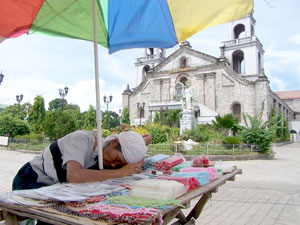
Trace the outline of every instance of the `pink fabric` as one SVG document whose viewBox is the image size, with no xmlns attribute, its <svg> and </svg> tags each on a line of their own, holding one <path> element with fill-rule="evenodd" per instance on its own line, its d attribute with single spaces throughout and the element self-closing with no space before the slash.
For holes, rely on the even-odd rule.
<svg viewBox="0 0 300 225">
<path fill-rule="evenodd" d="M 208 172 L 210 177 L 210 181 L 213 181 L 215 179 L 216 175 L 216 169 L 213 167 L 203 168 L 195 167 L 192 167 L 188 168 L 184 168 L 180 169 L 180 172 L 197 172 L 206 171 Z"/>
<path fill-rule="evenodd" d="M 184 160 L 184 158 L 182 157 L 175 156 L 171 157 L 167 159 L 160 161 L 156 163 L 155 162 L 155 167 L 157 170 L 164 171 L 170 171 L 172 167 L 173 167 L 183 162 Z"/>
</svg>

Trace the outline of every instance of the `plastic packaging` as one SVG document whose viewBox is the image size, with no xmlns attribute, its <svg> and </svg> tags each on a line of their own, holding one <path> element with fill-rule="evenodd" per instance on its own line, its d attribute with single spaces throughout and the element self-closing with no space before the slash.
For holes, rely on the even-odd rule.
<svg viewBox="0 0 300 225">
<path fill-rule="evenodd" d="M 211 181 L 215 180 L 216 176 L 216 168 L 212 167 L 204 168 L 195 167 L 191 167 L 189 168 L 184 168 L 179 171 L 182 172 L 196 172 L 207 171 L 209 173 L 210 181 Z"/>
<path fill-rule="evenodd" d="M 133 189 L 130 193 L 130 195 L 135 196 L 148 198 L 161 200 L 165 200 L 169 199 L 174 198 L 174 199 L 186 193 L 189 187 L 185 187 L 184 184 L 171 180 L 149 179 L 146 180 L 142 180 L 135 182 L 135 185 Z"/>
<path fill-rule="evenodd" d="M 208 184 L 210 181 L 210 177 L 208 172 L 206 171 L 201 171 L 199 172 L 185 172 L 173 173 L 172 176 L 185 177 L 195 177 L 197 179 L 199 187 L 200 186 L 202 186 Z"/>
<path fill-rule="evenodd" d="M 198 187 L 199 186 L 198 183 L 197 179 L 194 177 L 184 177 L 168 176 L 159 176 L 161 177 L 157 177 L 157 179 L 169 180 L 173 180 L 181 183 L 185 185 L 184 186 L 188 187 L 188 191 L 189 191 Z"/>
</svg>

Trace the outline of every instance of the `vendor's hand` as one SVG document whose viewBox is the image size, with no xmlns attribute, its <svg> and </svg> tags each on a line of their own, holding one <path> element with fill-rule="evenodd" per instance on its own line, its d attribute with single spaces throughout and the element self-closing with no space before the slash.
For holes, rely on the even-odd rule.
<svg viewBox="0 0 300 225">
<path fill-rule="evenodd" d="M 122 173 L 123 176 L 131 176 L 129 175 L 140 173 L 142 171 L 142 167 L 144 159 L 143 159 L 137 163 L 133 164 L 127 164 L 121 168 L 119 169 L 120 173 Z"/>
<path fill-rule="evenodd" d="M 148 134 L 143 134 L 142 136 L 144 140 L 146 145 L 151 144 L 151 142 L 152 140 L 150 135 Z"/>
</svg>

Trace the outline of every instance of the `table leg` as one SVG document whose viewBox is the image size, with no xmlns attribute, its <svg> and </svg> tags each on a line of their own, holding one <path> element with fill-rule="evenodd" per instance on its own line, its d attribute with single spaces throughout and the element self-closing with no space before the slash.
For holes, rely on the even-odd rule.
<svg viewBox="0 0 300 225">
<path fill-rule="evenodd" d="M 201 213 L 206 203 L 211 196 L 212 195 L 211 192 L 209 192 L 207 193 L 202 195 L 202 196 L 194 207 L 190 212 L 188 216 L 187 217 L 187 221 L 190 221 L 192 218 L 197 219 Z"/>
<path fill-rule="evenodd" d="M 17 225 L 19 224 L 19 220 L 18 220 L 16 215 L 8 212 L 6 211 L 1 212 L 3 213 L 3 216 L 5 220 L 5 224 L 8 225 Z"/>
</svg>

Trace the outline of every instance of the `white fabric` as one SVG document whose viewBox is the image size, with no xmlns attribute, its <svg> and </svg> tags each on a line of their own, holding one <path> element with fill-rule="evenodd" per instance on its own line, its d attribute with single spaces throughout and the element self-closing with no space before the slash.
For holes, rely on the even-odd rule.
<svg viewBox="0 0 300 225">
<path fill-rule="evenodd" d="M 129 131 L 127 132 L 123 132 L 119 134 L 119 142 L 121 146 L 122 152 L 126 161 L 131 164 L 139 162 L 145 155 L 147 148 L 144 141 L 143 137 L 139 134 L 133 131 Z"/>
</svg>

